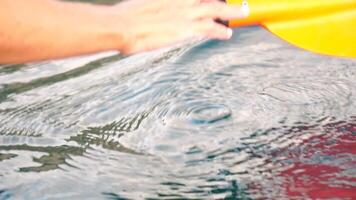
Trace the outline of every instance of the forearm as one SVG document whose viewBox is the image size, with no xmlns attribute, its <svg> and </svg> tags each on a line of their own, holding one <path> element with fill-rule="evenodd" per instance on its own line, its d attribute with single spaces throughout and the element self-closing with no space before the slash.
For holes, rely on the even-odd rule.
<svg viewBox="0 0 356 200">
<path fill-rule="evenodd" d="M 52 59 L 85 54 L 109 50 L 119 50 L 122 37 L 117 30 L 123 29 L 117 21 L 113 25 L 113 13 L 110 13 L 110 7 L 100 6 L 95 6 L 78 3 L 66 3 L 53 0 L 0 0 L 0 63 L 15 63 L 48 59 Z"/>
</svg>

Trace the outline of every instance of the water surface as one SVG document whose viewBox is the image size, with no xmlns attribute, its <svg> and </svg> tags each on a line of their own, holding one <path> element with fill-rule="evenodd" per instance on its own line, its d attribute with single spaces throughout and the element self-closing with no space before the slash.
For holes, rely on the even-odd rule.
<svg viewBox="0 0 356 200">
<path fill-rule="evenodd" d="M 266 31 L 258 28 L 238 29 L 232 41 L 203 41 L 148 53 L 125 57 L 112 52 L 85 57 L 13 66 L 0 67 L 0 199 L 261 199 L 312 199 L 321 198 L 356 199 L 356 61 L 318 55 L 295 48 L 276 38 Z"/>
</svg>

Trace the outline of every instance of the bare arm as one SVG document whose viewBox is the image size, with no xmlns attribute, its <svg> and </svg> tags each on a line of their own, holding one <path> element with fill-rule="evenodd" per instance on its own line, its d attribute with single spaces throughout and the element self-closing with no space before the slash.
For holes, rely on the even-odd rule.
<svg viewBox="0 0 356 200">
<path fill-rule="evenodd" d="M 71 3 L 52 0 L 0 0 L 0 63 L 13 63 L 61 58 L 110 50 L 117 50 L 127 54 L 150 50 L 173 44 L 180 41 L 194 37 L 205 37 L 223 39 L 227 39 L 232 36 L 229 29 L 214 22 L 214 19 L 228 19 L 242 17 L 243 15 L 238 8 L 228 6 L 215 0 L 181 0 L 177 1 L 167 0 L 133 0 L 113 6 L 101 6 L 78 3 Z"/>
</svg>

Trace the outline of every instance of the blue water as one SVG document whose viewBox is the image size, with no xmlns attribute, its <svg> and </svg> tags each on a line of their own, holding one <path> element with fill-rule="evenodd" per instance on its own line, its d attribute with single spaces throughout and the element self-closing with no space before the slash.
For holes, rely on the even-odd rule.
<svg viewBox="0 0 356 200">
<path fill-rule="evenodd" d="M 319 198 L 356 199 L 356 60 L 322 56 L 298 49 L 284 42 L 262 29 L 255 27 L 237 30 L 231 41 L 199 41 L 153 52 L 124 57 L 112 52 L 84 57 L 14 66 L 1 66 L 0 71 L 0 199 L 315 199 Z"/>
</svg>

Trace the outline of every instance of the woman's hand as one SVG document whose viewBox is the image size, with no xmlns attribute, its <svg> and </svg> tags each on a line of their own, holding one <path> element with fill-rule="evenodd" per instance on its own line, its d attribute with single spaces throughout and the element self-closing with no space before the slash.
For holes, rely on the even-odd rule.
<svg viewBox="0 0 356 200">
<path fill-rule="evenodd" d="M 130 54 L 154 49 L 165 46 L 196 37 L 202 37 L 214 39 L 229 39 L 232 35 L 232 30 L 225 26 L 216 22 L 216 19 L 225 20 L 240 18 L 245 17 L 240 8 L 230 6 L 218 0 L 132 0 L 117 5 L 113 10 L 118 13 L 117 21 L 123 25 L 117 27 L 119 32 L 123 32 L 123 39 L 120 50 L 126 54 Z"/>
</svg>

